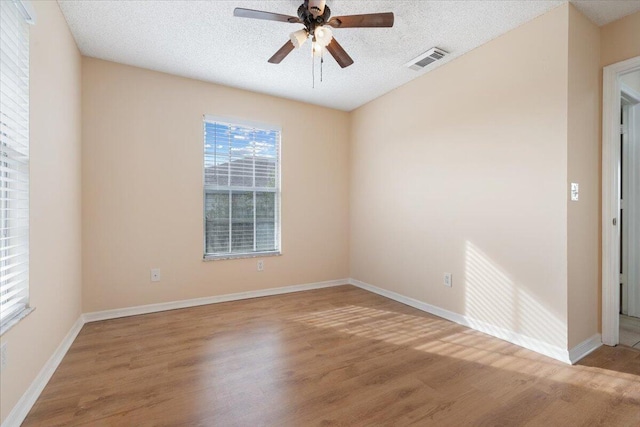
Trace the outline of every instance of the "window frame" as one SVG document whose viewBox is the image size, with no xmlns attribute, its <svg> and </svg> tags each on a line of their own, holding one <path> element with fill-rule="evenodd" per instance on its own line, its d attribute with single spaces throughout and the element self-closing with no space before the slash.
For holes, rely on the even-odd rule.
<svg viewBox="0 0 640 427">
<path fill-rule="evenodd" d="M 11 303 L 15 309 L 8 311 L 4 318 L 0 317 L 0 337 L 35 309 L 30 304 L 30 285 L 29 281 L 30 263 L 29 235 L 30 231 L 30 96 L 30 31 L 29 24 L 35 24 L 36 16 L 32 5 L 26 0 L 15 0 L 11 2 L 3 2 L 3 7 L 14 8 L 13 12 L 7 12 L 7 27 L 5 35 L 14 42 L 9 50 L 3 51 L 14 68 L 14 73 L 2 73 L 7 80 L 2 79 L 12 92 L 14 107 L 6 107 L 15 114 L 6 114 L 6 119 L 0 117 L 3 122 L 2 137 L 0 144 L 0 166 L 4 169 L 0 173 L 2 181 L 0 188 L 0 237 L 4 241 L 0 246 L 0 270 L 4 272 L 20 268 L 4 277 L 5 289 L 2 294 L 6 298 L 4 304 Z M 10 21 L 14 17 L 25 22 Z M 22 134 L 23 140 L 16 139 L 18 134 Z M 0 305 L 6 308 L 1 302 L 4 297 L 0 296 Z M 26 102 L 21 106 L 18 98 Z M 24 51 L 19 49 L 19 43 L 24 47 Z M 14 74 L 13 78 L 6 78 L 10 74 Z M 12 180 L 15 185 L 8 185 Z M 14 28 L 16 32 L 9 33 Z M 13 123 L 15 127 L 6 124 Z M 7 244 L 11 240 L 15 243 Z M 19 109 L 23 112 L 21 117 Z"/>
<path fill-rule="evenodd" d="M 209 261 L 277 256 L 282 255 L 282 238 L 281 217 L 282 195 L 281 161 L 282 155 L 282 128 L 276 125 L 236 118 L 208 115 L 204 114 L 202 121 L 202 142 L 203 146 L 202 177 L 202 213 L 203 227 L 202 231 L 203 261 Z M 233 126 L 257 129 L 263 131 L 274 131 L 278 133 L 276 144 L 276 173 L 275 188 L 263 187 L 229 186 L 228 190 L 207 188 L 206 181 L 206 165 L 205 152 L 206 136 L 205 131 L 207 123 L 218 123 Z M 206 198 L 208 193 L 222 192 L 229 191 L 229 203 L 232 203 L 231 192 L 252 192 L 254 200 L 254 233 L 255 235 L 256 213 L 255 201 L 257 192 L 271 192 L 275 194 L 276 201 L 274 218 L 275 236 L 274 235 L 276 249 L 265 251 L 214 253 L 207 253 L 207 213 Z M 229 221 L 233 221 L 230 216 Z"/>
</svg>

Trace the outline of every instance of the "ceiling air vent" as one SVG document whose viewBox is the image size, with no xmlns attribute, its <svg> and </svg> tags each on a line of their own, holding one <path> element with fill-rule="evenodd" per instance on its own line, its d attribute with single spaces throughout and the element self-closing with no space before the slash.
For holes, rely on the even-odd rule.
<svg viewBox="0 0 640 427">
<path fill-rule="evenodd" d="M 443 58 L 448 52 L 435 47 L 422 54 L 405 64 L 405 66 L 414 70 L 421 70 L 434 62 Z"/>
</svg>

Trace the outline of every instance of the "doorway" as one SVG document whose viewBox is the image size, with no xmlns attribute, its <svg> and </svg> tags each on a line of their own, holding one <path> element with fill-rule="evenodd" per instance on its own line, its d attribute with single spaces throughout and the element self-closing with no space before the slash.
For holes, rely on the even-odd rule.
<svg viewBox="0 0 640 427">
<path fill-rule="evenodd" d="M 640 70 L 621 76 L 621 110 L 620 151 L 621 155 L 620 164 L 620 231 L 620 303 L 619 344 L 640 349 L 640 217 L 640 139 L 638 135 L 640 128 Z"/>
<path fill-rule="evenodd" d="M 602 231 L 602 298 L 602 340 L 604 344 L 611 345 L 623 344 L 640 348 L 640 57 L 636 57 L 604 68 L 602 188 L 603 216 Z"/>
</svg>

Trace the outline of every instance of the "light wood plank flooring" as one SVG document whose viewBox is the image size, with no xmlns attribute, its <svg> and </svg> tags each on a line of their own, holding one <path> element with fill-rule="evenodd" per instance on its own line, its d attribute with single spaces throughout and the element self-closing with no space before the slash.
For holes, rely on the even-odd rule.
<svg viewBox="0 0 640 427">
<path fill-rule="evenodd" d="M 620 319 L 619 326 L 619 340 L 620 344 L 635 348 L 640 349 L 640 318 L 627 316 L 621 314 L 619 318 Z"/>
<path fill-rule="evenodd" d="M 532 352 L 351 286 L 337 287 L 91 323 L 86 324 L 25 421 L 23 426 L 295 426 L 333 425 L 504 426 L 640 426 L 640 352 L 622 347 L 598 349 L 576 366 L 568 366 Z"/>
</svg>

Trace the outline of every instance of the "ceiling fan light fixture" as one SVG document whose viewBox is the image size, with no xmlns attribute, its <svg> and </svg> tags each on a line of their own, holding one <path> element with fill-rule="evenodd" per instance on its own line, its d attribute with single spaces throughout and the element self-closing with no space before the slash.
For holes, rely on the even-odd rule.
<svg viewBox="0 0 640 427">
<path fill-rule="evenodd" d="M 297 48 L 301 47 L 306 41 L 308 37 L 308 33 L 307 33 L 306 29 L 301 29 L 290 34 L 290 39 L 294 46 Z"/>
<path fill-rule="evenodd" d="M 313 42 L 312 47 L 312 56 L 318 57 L 322 57 L 324 48 L 325 47 L 316 42 Z"/>
<path fill-rule="evenodd" d="M 315 42 L 324 48 L 330 43 L 333 38 L 332 32 L 330 28 L 326 26 L 322 26 L 316 28 L 314 32 Z"/>
</svg>

